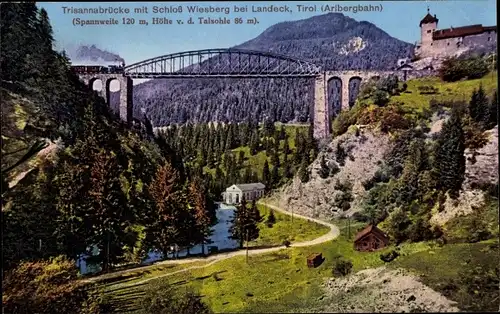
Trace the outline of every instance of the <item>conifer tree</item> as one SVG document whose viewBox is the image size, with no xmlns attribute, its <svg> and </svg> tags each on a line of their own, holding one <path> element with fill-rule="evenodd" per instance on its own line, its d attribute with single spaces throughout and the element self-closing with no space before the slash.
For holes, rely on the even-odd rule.
<svg viewBox="0 0 500 314">
<path fill-rule="evenodd" d="M 465 161 L 464 150 L 465 152 L 464 135 L 460 114 L 455 106 L 448 121 L 444 125 L 438 137 L 434 157 L 434 173 L 438 188 L 443 191 L 450 191 L 452 196 L 457 196 L 465 177 Z"/>
<path fill-rule="evenodd" d="M 254 131 L 253 131 L 251 136 L 250 143 L 250 153 L 252 156 L 256 154 L 258 154 L 257 153 L 259 149 L 259 139 L 258 132 Z"/>
<path fill-rule="evenodd" d="M 263 169 L 262 178 L 263 184 L 266 185 L 266 190 L 268 190 L 270 189 L 271 181 L 271 176 L 269 168 L 269 165 L 266 158 Z"/>
<path fill-rule="evenodd" d="M 273 188 L 277 187 L 279 183 L 280 179 L 279 174 L 279 167 L 276 165 L 274 165 L 272 169 L 271 176 L 271 184 Z"/>
<path fill-rule="evenodd" d="M 147 229 L 147 237 L 151 247 L 157 248 L 164 252 L 169 251 L 179 233 L 177 222 L 175 215 L 177 208 L 178 199 L 176 194 L 178 190 L 177 181 L 177 172 L 172 168 L 170 164 L 166 163 L 158 168 L 155 176 L 148 188 L 154 202 L 154 214 L 152 218 L 152 222 Z"/>
<path fill-rule="evenodd" d="M 284 163 L 283 176 L 287 179 L 292 178 L 293 174 L 292 172 L 290 163 L 286 162 Z"/>
<path fill-rule="evenodd" d="M 280 165 L 280 161 L 279 156 L 277 151 L 274 151 L 271 156 L 271 164 L 276 167 L 279 167 Z"/>
<path fill-rule="evenodd" d="M 330 170 L 326 162 L 325 157 L 323 154 L 320 161 L 320 166 L 319 173 L 320 177 L 324 179 L 328 178 L 329 174 L 330 174 Z"/>
<path fill-rule="evenodd" d="M 236 208 L 234 212 L 233 218 L 231 221 L 231 226 L 229 230 L 230 234 L 229 238 L 235 240 L 239 241 L 239 247 L 243 249 L 243 245 L 245 238 L 245 233 L 248 221 L 248 212 L 246 199 L 243 196 L 240 203 Z"/>
<path fill-rule="evenodd" d="M 299 177 L 302 183 L 305 183 L 309 181 L 309 176 L 308 163 L 306 159 L 307 158 L 304 158 L 301 164 L 299 171 Z"/>
<path fill-rule="evenodd" d="M 252 172 L 250 167 L 246 167 L 244 174 L 243 181 L 244 183 L 248 183 L 252 182 Z"/>
<path fill-rule="evenodd" d="M 473 92 L 471 99 L 469 103 L 469 113 L 473 120 L 479 124 L 483 129 L 487 126 L 489 118 L 489 104 L 484 89 L 482 85 L 480 85 L 478 90 Z"/>
<path fill-rule="evenodd" d="M 424 139 L 418 138 L 411 142 L 409 149 L 408 155 L 405 160 L 404 168 L 401 176 L 398 181 L 398 188 L 397 186 L 398 193 L 397 197 L 401 205 L 402 204 L 408 204 L 412 201 L 426 192 L 420 185 L 421 179 L 425 172 L 429 166 L 427 152 Z"/>
<path fill-rule="evenodd" d="M 284 141 L 283 152 L 285 156 L 289 154 L 290 153 L 290 149 L 289 144 L 288 137 L 287 135 L 284 139 Z"/>
<path fill-rule="evenodd" d="M 245 157 L 243 156 L 245 155 L 244 151 L 240 151 L 239 153 L 238 162 L 238 166 L 241 167 L 243 166 Z"/>
<path fill-rule="evenodd" d="M 270 228 L 273 224 L 277 223 L 276 222 L 276 218 L 274 214 L 274 210 L 272 209 L 271 209 L 266 222 Z"/>
<path fill-rule="evenodd" d="M 194 216 L 196 223 L 193 229 L 195 243 L 202 243 L 202 254 L 206 254 L 204 248 L 212 233 L 211 226 L 211 218 L 209 207 L 208 209 L 209 204 L 206 197 L 208 192 L 206 188 L 198 177 L 190 183 L 189 188 L 189 193 L 192 204 L 194 211 Z"/>
<path fill-rule="evenodd" d="M 248 236 L 247 240 L 250 241 L 256 240 L 259 236 L 259 232 L 258 223 L 262 222 L 262 218 L 256 204 L 255 198 L 252 202 L 251 207 L 249 211 L 249 218 L 247 228 L 248 232 Z"/>
<path fill-rule="evenodd" d="M 298 133 L 296 134 L 298 134 L 295 145 L 296 145 L 296 148 L 294 156 L 294 163 L 295 165 L 299 165 L 302 161 L 304 156 L 306 153 L 306 149 L 304 141 L 302 134 Z"/>
<path fill-rule="evenodd" d="M 87 200 L 90 212 L 86 215 L 90 220 L 87 226 L 91 228 L 91 232 L 90 243 L 96 244 L 101 250 L 101 260 L 103 260 L 103 269 L 108 270 L 111 262 L 116 261 L 118 256 L 122 253 L 124 234 L 124 225 L 133 220 L 133 216 L 128 209 L 126 198 L 122 191 L 119 177 L 120 169 L 115 156 L 103 150 L 97 154 L 91 168 L 91 188 L 88 194 Z"/>
<path fill-rule="evenodd" d="M 282 123 L 280 130 L 279 137 L 280 140 L 284 140 L 286 137 L 286 132 L 285 127 Z"/>
<path fill-rule="evenodd" d="M 489 111 L 489 117 L 487 126 L 487 130 L 492 128 L 498 124 L 498 97 L 496 89 L 495 91 L 490 102 Z"/>
</svg>

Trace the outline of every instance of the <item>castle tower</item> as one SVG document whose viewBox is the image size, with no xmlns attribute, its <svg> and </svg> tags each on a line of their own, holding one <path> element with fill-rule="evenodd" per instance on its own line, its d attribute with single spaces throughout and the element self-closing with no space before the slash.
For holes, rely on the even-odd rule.
<svg viewBox="0 0 500 314">
<path fill-rule="evenodd" d="M 433 32 L 437 29 L 437 25 L 439 20 L 436 17 L 436 15 L 432 16 L 429 12 L 429 8 L 427 8 L 427 15 L 420 21 L 421 35 L 421 47 L 425 49 L 431 46 L 433 40 L 432 37 Z"/>
</svg>

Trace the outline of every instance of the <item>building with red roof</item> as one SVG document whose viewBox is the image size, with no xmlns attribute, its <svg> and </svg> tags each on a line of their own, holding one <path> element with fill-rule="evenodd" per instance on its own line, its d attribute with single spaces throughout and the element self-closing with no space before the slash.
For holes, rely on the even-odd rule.
<svg viewBox="0 0 500 314">
<path fill-rule="evenodd" d="M 471 48 L 491 45 L 496 47 L 497 37 L 497 26 L 484 26 L 480 24 L 442 29 L 437 29 L 439 20 L 435 15 L 431 15 L 428 8 L 427 13 L 421 21 L 419 25 L 421 29 L 421 39 L 416 46 L 415 55 L 422 57 L 437 57 L 451 55 L 468 50 Z"/>
</svg>

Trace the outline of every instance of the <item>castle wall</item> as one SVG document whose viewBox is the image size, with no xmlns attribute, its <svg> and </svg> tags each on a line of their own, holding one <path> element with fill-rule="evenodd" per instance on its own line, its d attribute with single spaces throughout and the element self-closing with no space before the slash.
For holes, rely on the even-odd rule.
<svg viewBox="0 0 500 314">
<path fill-rule="evenodd" d="M 422 44 L 421 48 L 415 50 L 415 54 L 419 55 L 422 57 L 433 57 L 451 55 L 456 53 L 465 51 L 471 48 L 495 46 L 497 41 L 496 37 L 497 35 L 495 31 L 487 31 L 480 34 L 461 37 L 433 40 L 432 43 Z"/>
<path fill-rule="evenodd" d="M 497 33 L 494 31 L 487 31 L 481 34 L 469 36 L 464 37 L 463 42 L 464 45 L 468 47 L 475 46 L 473 47 L 482 46 L 486 46 L 491 44 L 495 44 L 496 46 L 497 38 Z"/>
</svg>

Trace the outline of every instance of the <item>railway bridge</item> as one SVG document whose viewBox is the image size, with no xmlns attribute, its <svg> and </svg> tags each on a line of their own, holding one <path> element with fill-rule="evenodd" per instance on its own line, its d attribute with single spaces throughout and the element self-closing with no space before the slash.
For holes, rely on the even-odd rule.
<svg viewBox="0 0 500 314">
<path fill-rule="evenodd" d="M 291 78 L 308 77 L 314 80 L 314 96 L 313 109 L 314 137 L 319 138 L 328 137 L 330 132 L 330 118 L 336 105 L 342 110 L 348 110 L 352 105 L 358 93 L 360 82 L 375 76 L 380 77 L 391 75 L 396 75 L 402 80 L 419 74 L 402 71 L 324 71 L 318 66 L 310 62 L 278 54 L 230 48 L 232 49 L 210 49 L 184 52 L 171 54 L 149 59 L 126 66 L 121 73 L 79 73 L 79 77 L 91 88 L 96 80 L 101 80 L 103 89 L 98 93 L 109 103 L 110 96 L 110 82 L 117 79 L 120 84 L 120 94 L 119 115 L 122 120 L 130 123 L 132 119 L 132 85 L 133 79 L 217 77 L 252 78 L 264 77 L 268 78 L 279 77 Z"/>
</svg>

